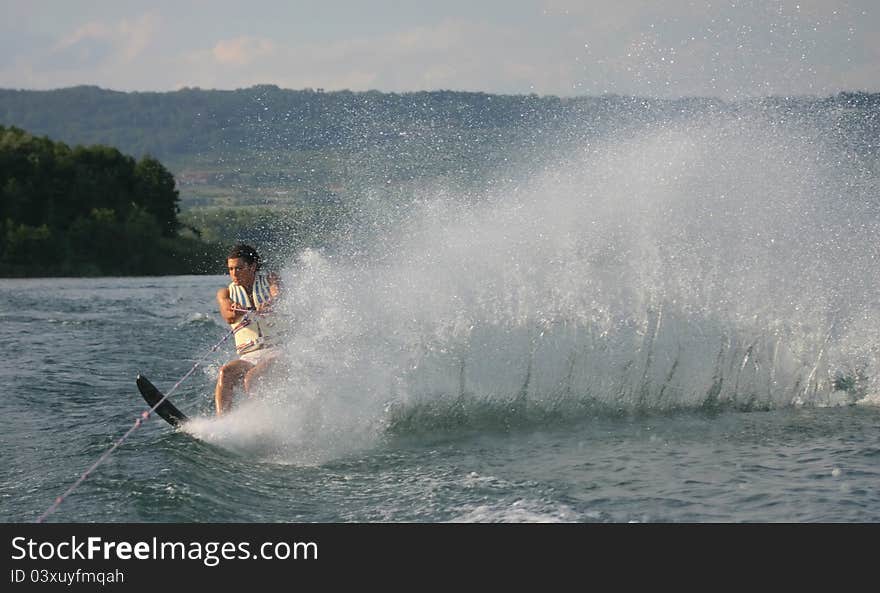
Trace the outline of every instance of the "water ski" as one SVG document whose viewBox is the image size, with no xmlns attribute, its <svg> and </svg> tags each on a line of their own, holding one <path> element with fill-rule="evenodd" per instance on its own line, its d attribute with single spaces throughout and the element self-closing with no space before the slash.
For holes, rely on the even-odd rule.
<svg viewBox="0 0 880 593">
<path fill-rule="evenodd" d="M 151 408 L 161 401 L 163 402 L 155 408 L 155 412 L 170 424 L 175 427 L 180 425 L 187 421 L 188 417 L 175 407 L 167 398 L 162 401 L 165 396 L 144 376 L 138 375 L 136 381 L 139 390 L 142 395 Z"/>
</svg>

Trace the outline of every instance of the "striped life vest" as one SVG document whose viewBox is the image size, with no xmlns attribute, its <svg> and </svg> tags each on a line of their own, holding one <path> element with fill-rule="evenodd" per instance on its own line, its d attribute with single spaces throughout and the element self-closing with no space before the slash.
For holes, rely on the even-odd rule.
<svg viewBox="0 0 880 593">
<path fill-rule="evenodd" d="M 271 339 L 271 324 L 267 322 L 267 317 L 262 315 L 258 312 L 254 312 L 237 323 L 230 324 L 233 330 L 237 352 L 239 355 L 270 347 L 274 344 Z M 268 278 L 262 274 L 258 274 L 255 279 L 253 289 L 250 296 L 243 287 L 230 282 L 228 289 L 230 299 L 236 304 L 237 308 L 255 311 L 258 305 L 263 305 L 271 301 Z"/>
</svg>

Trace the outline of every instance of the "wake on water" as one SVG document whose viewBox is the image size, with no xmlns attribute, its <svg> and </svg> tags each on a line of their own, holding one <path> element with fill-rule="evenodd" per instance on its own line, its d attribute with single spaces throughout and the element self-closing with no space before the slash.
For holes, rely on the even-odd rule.
<svg viewBox="0 0 880 593">
<path fill-rule="evenodd" d="M 359 204 L 359 229 L 338 252 L 303 251 L 285 270 L 286 294 L 278 312 L 289 326 L 283 370 L 259 400 L 249 402 L 226 418 L 194 421 L 187 430 L 226 447 L 265 448 L 277 462 L 315 463 L 366 447 L 391 433 L 451 426 L 502 426 L 579 417 L 589 413 L 731 408 L 747 410 L 878 402 L 877 252 L 878 208 L 874 178 L 847 152 L 812 126 L 743 112 L 700 116 L 678 124 L 646 125 L 609 139 L 587 141 L 529 180 L 479 197 L 429 190 L 397 207 L 373 196 Z"/>
</svg>

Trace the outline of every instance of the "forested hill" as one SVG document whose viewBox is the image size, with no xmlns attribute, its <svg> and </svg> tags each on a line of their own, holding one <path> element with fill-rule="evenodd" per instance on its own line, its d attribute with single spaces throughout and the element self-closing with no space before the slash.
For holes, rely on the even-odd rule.
<svg viewBox="0 0 880 593">
<path fill-rule="evenodd" d="M 233 150 L 251 147 L 292 150 L 355 149 L 412 135 L 448 136 L 468 132 L 544 131 L 562 123 L 592 126 L 614 113 L 654 111 L 671 113 L 682 107 L 680 102 L 617 97 L 564 99 L 531 95 L 500 95 L 446 91 L 402 93 L 296 90 L 285 90 L 268 84 L 234 91 L 189 89 L 172 92 L 120 92 L 85 86 L 50 91 L 0 90 L 0 124 L 12 125 L 74 144 L 109 144 L 133 155 L 149 153 L 163 160 L 203 151 L 211 147 Z M 709 108 L 721 104 L 716 100 L 687 100 L 688 107 Z"/>
<path fill-rule="evenodd" d="M 536 95 L 505 95 L 444 91 L 401 93 L 295 90 L 265 85 L 231 91 L 186 88 L 175 92 L 119 92 L 84 86 L 50 91 L 0 90 L 0 125 L 14 126 L 73 145 L 107 144 L 135 157 L 150 153 L 167 165 L 179 182 L 183 206 L 212 204 L 208 198 L 226 197 L 226 205 L 236 205 L 250 194 L 283 195 L 293 198 L 318 198 L 363 184 L 379 182 L 391 184 L 440 176 L 473 179 L 517 159 L 527 162 L 550 147 L 563 147 L 629 124 L 668 120 L 706 112 L 758 109 L 779 114 L 793 113 L 816 120 L 862 153 L 876 153 L 880 127 L 880 94 L 845 93 L 823 98 L 765 98 L 730 104 L 714 99 L 663 100 L 615 96 L 562 98 Z"/>
<path fill-rule="evenodd" d="M 219 257 L 214 246 L 179 235 L 180 224 L 177 218 L 179 197 L 173 175 L 156 158 L 145 156 L 138 160 L 111 147 L 100 145 L 70 147 L 45 137 L 36 137 L 21 129 L 0 127 L 0 276 L 112 275 L 194 273 L 211 268 Z"/>
<path fill-rule="evenodd" d="M 163 160 L 219 147 L 233 150 L 254 145 L 264 148 L 298 149 L 357 148 L 411 134 L 437 134 L 441 136 L 456 132 L 493 131 L 500 133 L 529 129 L 534 133 L 557 131 L 558 127 L 593 130 L 603 122 L 649 112 L 659 118 L 686 111 L 733 108 L 738 106 L 713 99 L 662 100 L 615 96 L 562 98 L 532 95 L 505 95 L 444 91 L 403 93 L 285 90 L 269 84 L 231 91 L 188 88 L 173 92 L 121 92 L 86 86 L 47 91 L 0 89 L 0 124 L 22 128 L 72 144 L 107 144 L 133 155 L 151 154 Z M 880 111 L 880 93 L 843 93 L 827 98 L 767 98 L 759 101 L 768 107 L 817 112 L 835 108 Z"/>
</svg>

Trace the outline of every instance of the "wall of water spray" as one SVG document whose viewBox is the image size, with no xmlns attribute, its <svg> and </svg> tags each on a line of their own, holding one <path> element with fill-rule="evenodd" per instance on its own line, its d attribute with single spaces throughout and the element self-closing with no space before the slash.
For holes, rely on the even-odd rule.
<svg viewBox="0 0 880 593">
<path fill-rule="evenodd" d="M 389 203 L 378 190 L 358 201 L 352 235 L 337 250 L 305 250 L 286 268 L 286 374 L 273 389 L 298 429 L 284 433 L 346 442 L 393 428 L 500 423 L 579 417 L 586 413 L 658 411 L 677 409 L 771 409 L 795 405 L 834 405 L 871 401 L 878 389 L 878 229 L 880 214 L 876 176 L 820 127 L 750 108 L 661 121 L 651 121 L 573 143 L 541 158 L 540 172 L 475 195 L 425 187 L 403 202 Z"/>
</svg>

